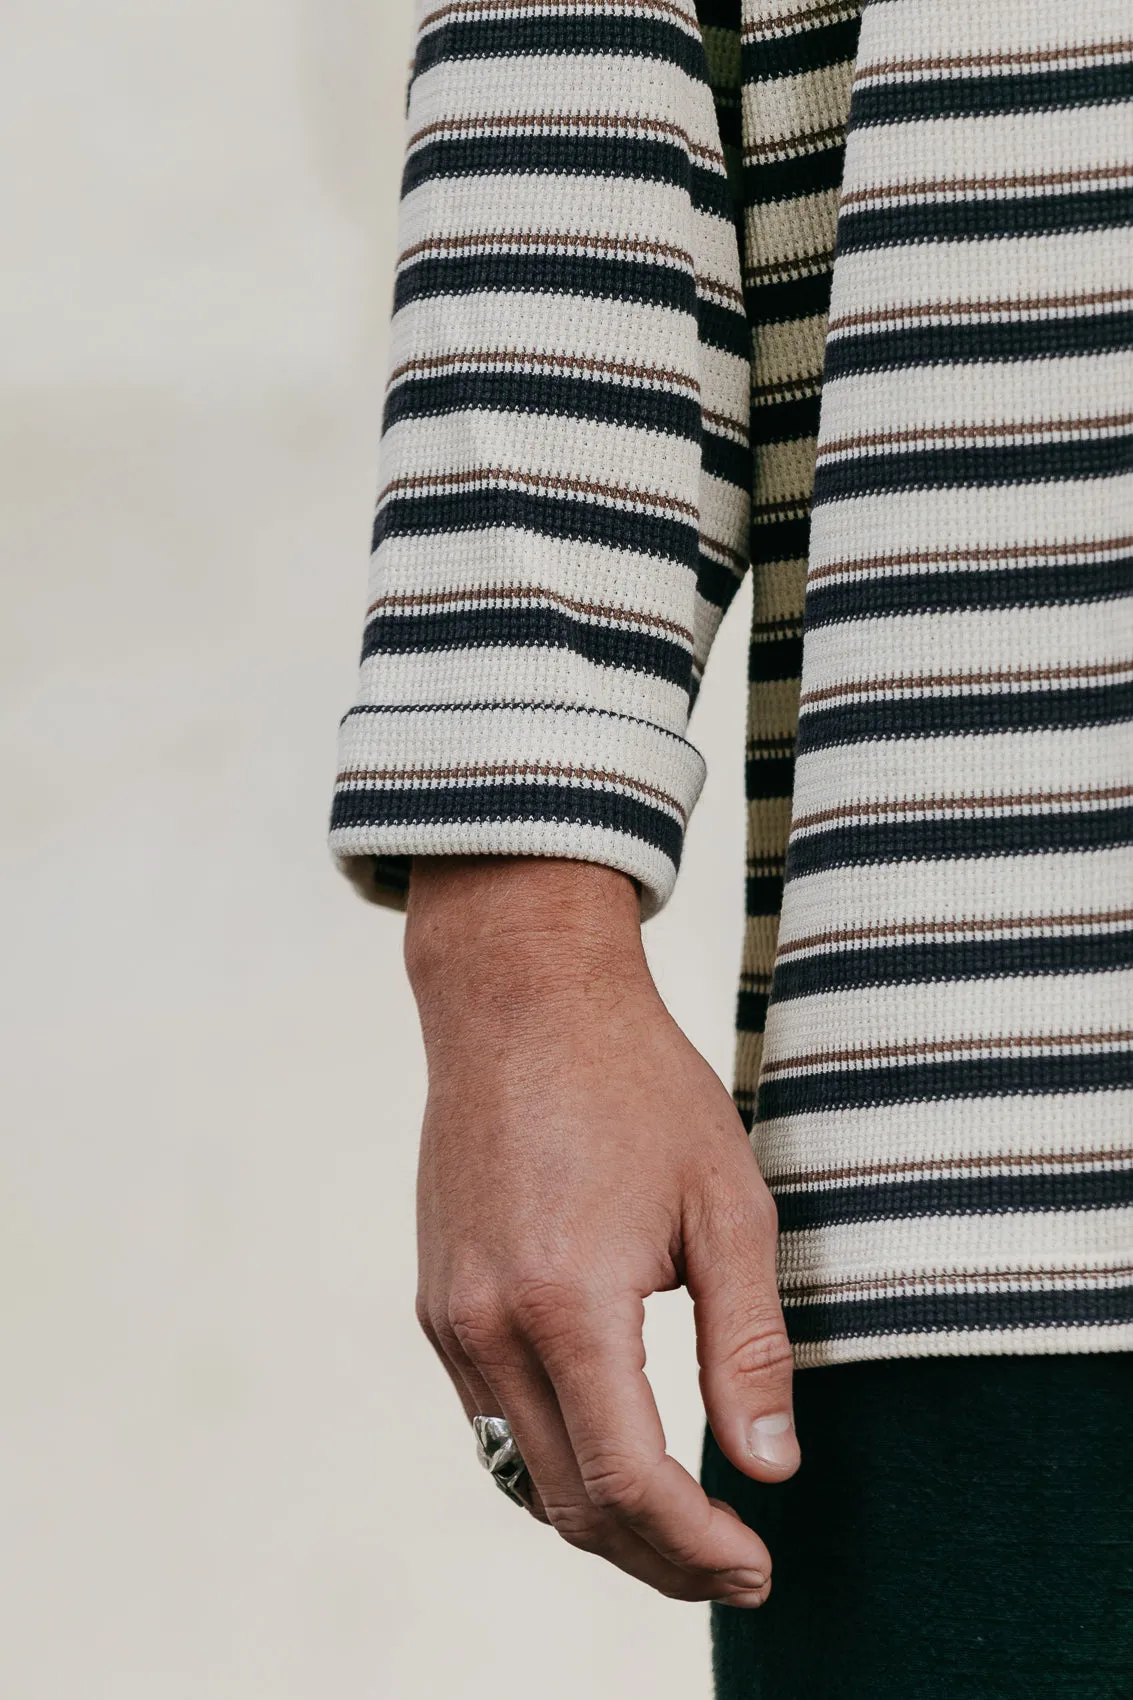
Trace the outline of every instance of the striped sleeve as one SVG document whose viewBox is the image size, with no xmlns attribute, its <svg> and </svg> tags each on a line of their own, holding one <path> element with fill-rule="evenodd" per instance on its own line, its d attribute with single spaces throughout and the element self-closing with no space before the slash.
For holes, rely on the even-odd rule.
<svg viewBox="0 0 1133 1700">
<path fill-rule="evenodd" d="M 636 878 L 647 915 L 668 899 L 704 766 L 685 729 L 712 637 L 747 561 L 749 345 L 728 157 L 738 139 L 739 4 L 709 0 L 698 17 L 692 0 L 454 0 L 420 16 L 410 93 L 389 381 L 385 404 L 371 575 L 357 700 L 343 721 L 331 838 L 337 861 L 368 897 L 400 905 L 413 854 L 532 854 L 604 862 Z"/>
</svg>

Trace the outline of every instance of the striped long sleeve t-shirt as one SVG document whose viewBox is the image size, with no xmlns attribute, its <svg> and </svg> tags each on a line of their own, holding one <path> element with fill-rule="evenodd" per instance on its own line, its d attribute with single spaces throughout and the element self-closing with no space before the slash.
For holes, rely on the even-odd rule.
<svg viewBox="0 0 1133 1700">
<path fill-rule="evenodd" d="M 331 842 L 340 864 L 369 897 L 401 903 L 413 854 L 532 854 L 601 861 L 638 880 L 646 917 L 667 901 L 704 773 L 687 724 L 717 626 L 745 571 L 754 576 L 747 739 L 747 879 L 735 1094 L 780 1213 L 780 1294 L 800 1365 L 906 1354 L 1133 1349 L 1133 14 L 1126 0 L 428 0 L 424 0 L 412 68 L 392 343 L 359 694 L 343 723 Z"/>
</svg>

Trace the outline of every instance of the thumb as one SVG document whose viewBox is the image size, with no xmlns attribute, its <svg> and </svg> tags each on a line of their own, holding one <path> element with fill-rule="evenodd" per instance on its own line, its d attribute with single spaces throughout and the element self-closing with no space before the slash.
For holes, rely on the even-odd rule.
<svg viewBox="0 0 1133 1700">
<path fill-rule="evenodd" d="M 693 1300 L 701 1390 L 709 1422 L 723 1454 L 744 1474 L 769 1482 L 783 1480 L 796 1470 L 801 1459 L 794 1427 L 792 1399 L 793 1358 L 777 1290 L 775 1260 L 777 1229 L 775 1208 L 745 1141 L 734 1162 L 708 1173 L 698 1199 L 690 1200 L 686 1213 L 684 1254 L 686 1283 Z"/>
</svg>

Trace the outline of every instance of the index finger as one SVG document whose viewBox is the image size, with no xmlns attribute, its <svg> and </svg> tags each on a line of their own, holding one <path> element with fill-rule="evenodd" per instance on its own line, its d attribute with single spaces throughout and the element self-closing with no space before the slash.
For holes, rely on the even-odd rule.
<svg viewBox="0 0 1133 1700">
<path fill-rule="evenodd" d="M 665 1437 L 650 1383 L 646 1376 L 643 1338 L 644 1306 L 639 1297 L 628 1295 L 605 1302 L 589 1298 L 558 1306 L 553 1319 L 539 1319 L 525 1330 L 554 1388 L 586 1492 L 595 1508 L 612 1516 L 643 1537 L 666 1559 L 690 1571 L 756 1570 L 770 1577 L 770 1556 L 758 1535 L 725 1509 L 711 1502 L 695 1478 L 666 1449 Z"/>
</svg>

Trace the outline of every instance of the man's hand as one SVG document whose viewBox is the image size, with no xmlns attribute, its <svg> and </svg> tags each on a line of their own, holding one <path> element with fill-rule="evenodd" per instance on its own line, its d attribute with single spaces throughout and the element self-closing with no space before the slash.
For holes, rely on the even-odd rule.
<svg viewBox="0 0 1133 1700">
<path fill-rule="evenodd" d="M 671 1019 L 652 982 L 641 946 L 637 895 L 628 877 L 596 865 L 538 858 L 419 861 L 412 878 L 405 952 L 425 1034 L 429 1080 L 418 1184 L 420 1321 L 453 1379 L 467 1413 L 506 1416 L 538 1491 L 535 1511 L 572 1544 L 599 1554 L 673 1598 L 761 1605 L 769 1590 L 770 1560 L 762 1541 L 666 1453 L 662 1426 L 644 1370 L 643 1301 L 647 1294 L 685 1284 L 693 1297 L 704 1403 L 721 1450 L 741 1471 L 769 1482 L 785 1479 L 799 1464 L 791 1412 L 792 1361 L 775 1281 L 776 1214 L 728 1091 Z"/>
</svg>

